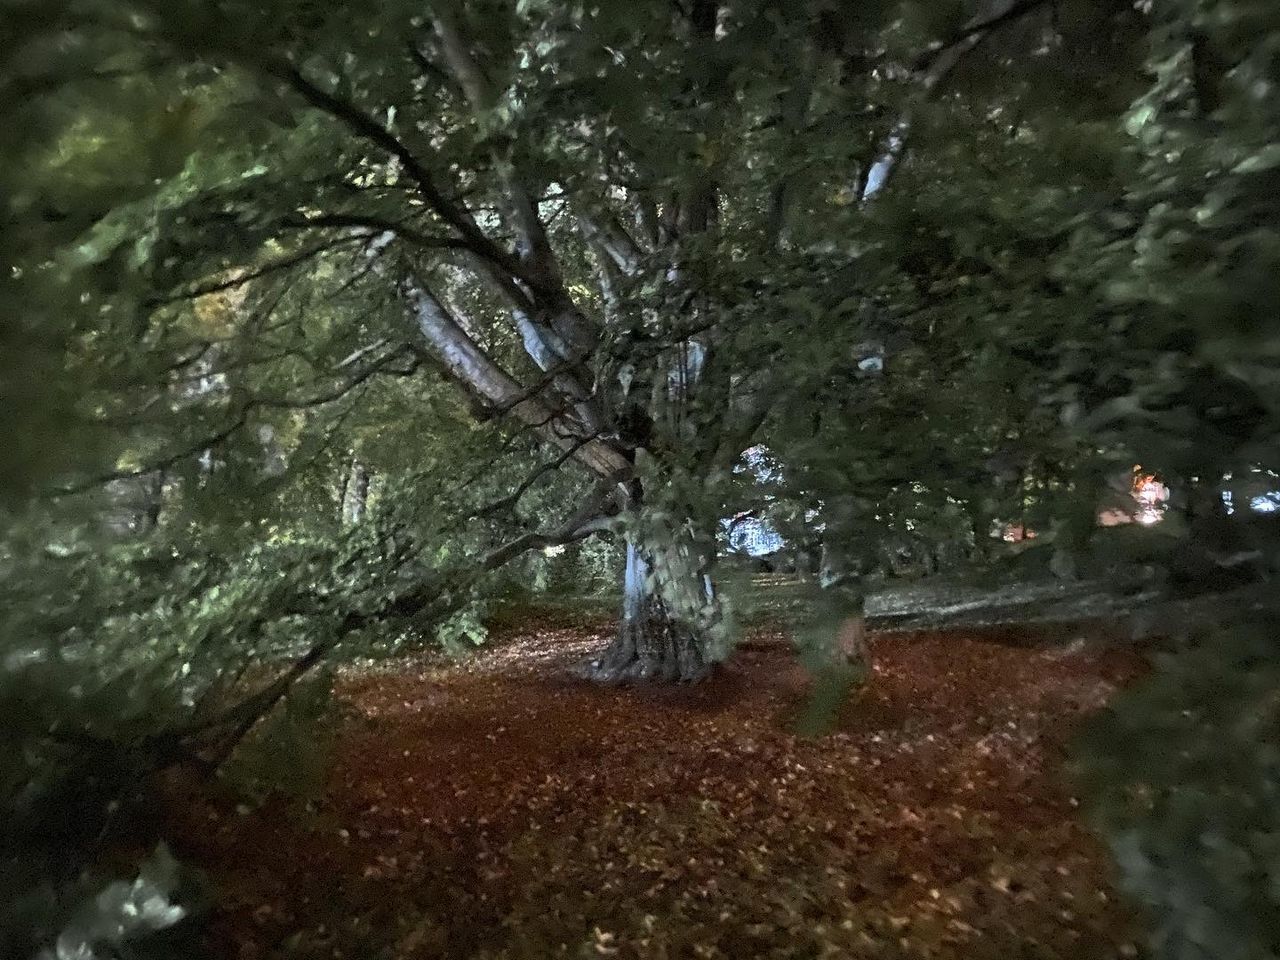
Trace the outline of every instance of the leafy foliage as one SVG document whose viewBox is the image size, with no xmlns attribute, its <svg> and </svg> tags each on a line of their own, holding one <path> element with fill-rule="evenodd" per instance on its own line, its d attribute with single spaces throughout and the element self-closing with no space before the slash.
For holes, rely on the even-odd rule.
<svg viewBox="0 0 1280 960">
<path fill-rule="evenodd" d="M 192 948 L 188 919 L 202 898 L 197 886 L 162 843 L 140 863 L 135 878 L 108 880 L 86 873 L 67 889 L 55 891 L 40 877 L 29 889 L 12 892 L 0 917 L 0 941 L 11 955 L 35 956 L 36 960 L 62 960 L 65 956 L 93 960 L 124 955 L 161 959 Z M 22 933 L 30 931 L 33 938 L 24 942 Z"/>
<path fill-rule="evenodd" d="M 180 762 L 235 771 L 262 792 L 289 779 L 274 761 L 314 735 L 335 655 L 477 645 L 494 596 L 594 588 L 628 543 L 642 563 L 626 608 L 660 622 L 631 636 L 680 636 L 700 674 L 731 651 L 735 618 L 713 585 L 718 518 L 754 509 L 852 593 L 814 595 L 798 644 L 823 678 L 815 725 L 855 678 L 830 658 L 832 626 L 858 605 L 861 575 L 990 560 L 992 526 L 1014 520 L 1037 527 L 1062 576 L 1084 571 L 1108 475 L 1139 462 L 1171 484 L 1192 522 L 1170 521 L 1168 558 L 1195 544 L 1225 476 L 1275 476 L 1276 440 L 1280 19 L 1268 0 L 858 3 L 689 0 L 688 4 L 382 1 L 368 8 L 294 0 L 5 0 L 0 6 L 0 113 L 25 135 L 5 144 L 0 411 L 13 448 L 1 467 L 0 714 L 13 734 L 0 749 L 0 791 L 15 838 L 92 837 L 152 769 Z M 1171 908 L 1176 870 L 1149 871 L 1149 850 L 1184 849 L 1204 812 L 1197 802 L 1175 835 L 1146 818 L 1121 827 L 1136 885 L 1163 905 L 1169 955 L 1204 947 L 1233 921 Z M 1230 863 L 1200 881 L 1242 911 L 1271 869 L 1259 846 L 1227 831 L 1250 880 Z M 1201 664 L 1229 690 L 1267 677 L 1229 654 Z M 744 449 L 763 444 L 781 468 L 767 481 L 738 469 Z M 1216 797 L 1210 768 L 1177 764 L 1192 793 Z M 1274 573 L 1275 546 L 1264 530 L 1250 575 Z M 611 679 L 637 674 L 620 637 Z M 1174 667 L 1167 696 L 1201 698 Z M 1128 724 L 1160 709 L 1138 698 Z M 1175 736 L 1217 735 L 1206 721 Z"/>
<path fill-rule="evenodd" d="M 1155 83 L 1129 114 L 1127 128 L 1137 140 L 1142 162 L 1116 239 L 1099 242 L 1084 256 L 1111 320 L 1091 357 L 1108 362 L 1091 386 L 1107 391 L 1093 403 L 1077 401 L 1073 414 L 1091 433 L 1140 441 L 1172 476 L 1217 478 L 1252 462 L 1271 463 L 1276 453 L 1274 374 L 1276 248 L 1274 231 L 1277 52 L 1280 48 L 1280 22 L 1273 7 L 1254 3 L 1180 3 L 1166 5 L 1152 65 Z M 1152 911 L 1160 957 L 1273 956 L 1277 948 L 1275 755 L 1274 706 L 1280 679 L 1276 671 L 1275 616 L 1267 608 L 1238 612 L 1228 625 L 1194 636 L 1093 730 L 1083 765 L 1127 885 Z"/>
<path fill-rule="evenodd" d="M 1277 951 L 1276 838 L 1280 833 L 1275 795 L 1280 769 L 1276 745 L 1276 692 L 1280 687 L 1273 622 L 1244 623 L 1199 637 L 1188 649 L 1166 655 L 1156 673 L 1093 725 L 1082 745 L 1081 777 L 1094 799 L 1094 814 L 1106 833 L 1129 892 L 1150 909 L 1155 925 L 1154 944 L 1159 955 L 1173 958 L 1266 957 Z"/>
</svg>

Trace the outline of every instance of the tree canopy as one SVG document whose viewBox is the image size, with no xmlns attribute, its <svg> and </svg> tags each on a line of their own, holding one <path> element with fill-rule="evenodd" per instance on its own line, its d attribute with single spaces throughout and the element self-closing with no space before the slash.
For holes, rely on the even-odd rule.
<svg viewBox="0 0 1280 960">
<path fill-rule="evenodd" d="M 546 575 L 546 549 L 578 544 L 625 579 L 619 638 L 583 671 L 605 681 L 700 679 L 732 653 L 736 618 L 720 581 L 719 521 L 748 510 L 769 518 L 796 552 L 821 552 L 845 593 L 833 617 L 861 609 L 857 580 L 888 545 L 915 541 L 975 564 L 991 559 L 993 523 L 1034 520 L 1061 576 L 1106 566 L 1092 535 L 1107 477 L 1141 463 L 1189 503 L 1161 526 L 1157 560 L 1186 545 L 1225 485 L 1277 468 L 1277 338 L 1280 15 L 1267 0 L 950 0 L 946 2 L 503 0 L 321 4 L 305 0 L 7 0 L 0 5 L 0 109 L 12 130 L 0 169 L 5 260 L 0 376 L 9 453 L 0 469 L 5 604 L 0 708 L 16 735 L 1 749 L 0 793 L 38 833 L 69 788 L 89 808 L 107 804 L 142 770 L 183 761 L 215 769 L 338 652 L 480 639 L 479 604 L 505 583 Z M 1153 852 L 1125 866 L 1166 913 L 1168 956 L 1201 956 Z M 765 449 L 778 468 L 766 482 L 742 466 L 748 449 Z M 1265 561 L 1277 555 L 1270 534 L 1250 533 Z"/>
</svg>

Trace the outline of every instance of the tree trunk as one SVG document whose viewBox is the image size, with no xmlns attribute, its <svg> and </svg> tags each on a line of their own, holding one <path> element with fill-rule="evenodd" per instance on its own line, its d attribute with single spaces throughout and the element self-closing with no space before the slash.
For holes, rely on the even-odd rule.
<svg viewBox="0 0 1280 960">
<path fill-rule="evenodd" d="M 145 501 L 140 526 L 142 532 L 149 533 L 158 527 L 163 509 L 165 485 L 168 478 L 166 470 L 162 468 L 150 475 L 145 490 Z"/>
<path fill-rule="evenodd" d="M 844 617 L 837 628 L 834 646 L 832 653 L 839 664 L 854 668 L 858 671 L 859 679 L 864 679 L 869 672 L 871 660 L 867 639 L 867 631 L 865 611 L 865 597 L 860 590 L 847 602 Z"/>
<path fill-rule="evenodd" d="M 370 476 L 367 467 L 357 458 L 352 458 L 347 481 L 344 485 L 342 509 L 344 525 L 349 526 L 361 523 L 364 518 L 367 504 Z"/>
<path fill-rule="evenodd" d="M 618 634 L 602 654 L 584 665 L 583 673 L 591 679 L 612 683 L 649 681 L 666 682 L 696 682 L 706 677 L 728 653 L 727 618 L 709 572 L 710 553 L 698 550 L 687 540 L 652 546 L 628 542 L 621 621 Z"/>
<path fill-rule="evenodd" d="M 144 536 L 151 533 L 158 525 L 163 505 L 164 486 L 167 479 L 165 470 L 157 470 L 136 477 L 120 478 L 107 485 L 109 504 L 106 513 L 106 527 L 114 536 Z"/>
<path fill-rule="evenodd" d="M 811 667 L 824 672 L 834 668 L 848 682 L 861 682 L 870 672 L 870 656 L 866 638 L 865 593 L 860 562 L 849 558 L 838 546 L 824 538 L 821 548 L 821 559 L 817 583 L 821 591 L 819 597 L 812 602 L 811 615 L 824 626 L 818 633 L 823 642 L 815 644 L 816 636 L 808 638 L 811 649 L 803 652 Z"/>
</svg>

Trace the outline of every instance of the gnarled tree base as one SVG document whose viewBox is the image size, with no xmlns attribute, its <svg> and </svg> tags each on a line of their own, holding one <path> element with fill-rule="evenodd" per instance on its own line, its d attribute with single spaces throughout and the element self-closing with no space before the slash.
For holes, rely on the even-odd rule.
<svg viewBox="0 0 1280 960">
<path fill-rule="evenodd" d="M 723 655 L 723 644 L 714 643 L 713 635 L 723 624 L 723 609 L 704 564 L 688 562 L 700 554 L 694 545 L 674 545 L 675 539 L 660 548 L 641 549 L 633 542 L 628 543 L 621 622 L 617 636 L 601 655 L 580 665 L 580 674 L 596 681 L 619 684 L 632 682 L 691 683 L 705 678 Z"/>
<path fill-rule="evenodd" d="M 582 664 L 579 670 L 581 675 L 599 682 L 617 684 L 645 682 L 674 683 L 691 683 L 700 681 L 710 674 L 714 665 L 705 653 L 705 643 L 686 626 L 664 616 L 651 616 L 634 620 L 624 620 L 616 637 L 601 655 Z"/>
</svg>

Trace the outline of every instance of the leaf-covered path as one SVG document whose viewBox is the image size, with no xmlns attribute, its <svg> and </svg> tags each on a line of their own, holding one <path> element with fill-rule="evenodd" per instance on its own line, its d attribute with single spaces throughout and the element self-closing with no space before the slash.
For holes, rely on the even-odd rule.
<svg viewBox="0 0 1280 960">
<path fill-rule="evenodd" d="M 457 666 L 421 663 L 348 675 L 339 686 L 346 709 L 326 799 L 305 819 L 274 803 L 248 813 L 214 802 L 175 805 L 187 846 L 178 852 L 208 870 L 220 893 L 213 926 L 220 956 L 540 958 L 553 957 L 812 957 L 1101 958 L 1133 955 L 1131 919 L 1109 886 L 1105 855 L 1082 824 L 1060 774 L 1065 742 L 1079 716 L 1099 706 L 1140 667 L 1125 654 L 1003 646 L 964 634 L 883 634 L 874 639 L 875 681 L 844 707 L 834 735 L 807 741 L 787 732 L 804 701 L 807 680 L 780 637 L 759 631 L 720 675 L 693 689 L 606 689 L 571 679 L 564 670 L 611 629 L 605 622 L 526 622 L 479 659 Z"/>
</svg>

